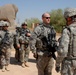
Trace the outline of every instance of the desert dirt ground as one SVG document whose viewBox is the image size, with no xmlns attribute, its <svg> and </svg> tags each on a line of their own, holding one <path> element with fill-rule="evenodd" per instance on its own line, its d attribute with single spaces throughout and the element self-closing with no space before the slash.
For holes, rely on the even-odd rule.
<svg viewBox="0 0 76 75">
<path fill-rule="evenodd" d="M 36 66 L 36 61 L 33 57 L 31 50 L 30 52 L 29 59 L 28 63 L 29 67 L 22 68 L 20 65 L 20 63 L 16 61 L 16 59 L 14 57 L 15 52 L 14 49 L 11 53 L 11 61 L 9 67 L 10 71 L 1 72 L 3 71 L 0 69 L 0 75 L 38 75 L 37 69 Z M 60 73 L 58 73 L 54 70 L 55 68 L 55 64 L 52 72 L 53 74 L 51 75 L 60 75 Z"/>
<path fill-rule="evenodd" d="M 9 69 L 10 69 L 10 71 L 5 71 L 5 72 L 2 72 L 2 70 L 0 69 L 0 75 L 38 75 L 38 72 L 36 67 L 36 60 L 34 58 L 32 52 L 30 51 L 30 54 L 29 54 L 29 61 L 28 62 L 29 67 L 25 67 L 25 68 L 23 68 L 20 66 L 20 63 L 16 61 L 16 59 L 14 57 L 15 56 L 15 50 L 13 50 L 11 51 L 11 61 L 10 61 Z M 60 75 L 60 73 L 58 73 L 55 71 L 55 64 L 54 64 L 54 67 L 52 72 L 52 75 Z M 54 62 L 55 63 L 55 62 Z"/>
</svg>

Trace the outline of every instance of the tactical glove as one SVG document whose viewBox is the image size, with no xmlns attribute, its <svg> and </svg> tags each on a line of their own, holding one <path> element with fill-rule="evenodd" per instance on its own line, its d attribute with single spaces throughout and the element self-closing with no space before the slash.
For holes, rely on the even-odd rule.
<svg viewBox="0 0 76 75">
<path fill-rule="evenodd" d="M 55 70 L 57 71 L 55 72 L 59 72 L 60 70 L 60 66 L 56 66 Z"/>
</svg>

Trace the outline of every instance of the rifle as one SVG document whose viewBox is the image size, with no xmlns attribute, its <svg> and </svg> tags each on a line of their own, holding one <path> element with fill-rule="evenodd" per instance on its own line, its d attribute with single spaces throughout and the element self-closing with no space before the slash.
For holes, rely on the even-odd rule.
<svg viewBox="0 0 76 75">
<path fill-rule="evenodd" d="M 58 49 L 57 42 L 56 40 L 49 40 L 45 37 L 43 37 L 42 39 L 41 37 L 42 43 L 43 43 L 42 48 L 47 50 L 49 52 L 48 57 L 51 56 L 56 60 L 56 56 L 55 53 Z"/>
<path fill-rule="evenodd" d="M 51 28 L 51 32 L 52 33 L 48 34 L 47 45 L 48 43 L 48 48 L 49 52 L 52 52 L 52 56 L 56 61 L 56 57 L 55 53 L 58 49 L 58 47 L 56 39 L 56 34 L 53 28 Z"/>
<path fill-rule="evenodd" d="M 41 39 L 42 43 L 43 44 L 41 44 L 43 49 L 46 50 L 48 50 L 49 54 L 48 56 L 52 56 L 56 61 L 56 57 L 55 53 L 58 49 L 58 47 L 56 39 L 55 40 L 56 34 L 53 28 L 51 28 L 51 32 L 47 35 L 49 36 L 47 37 L 43 35 L 40 36 L 42 37 L 38 37 Z"/>
</svg>

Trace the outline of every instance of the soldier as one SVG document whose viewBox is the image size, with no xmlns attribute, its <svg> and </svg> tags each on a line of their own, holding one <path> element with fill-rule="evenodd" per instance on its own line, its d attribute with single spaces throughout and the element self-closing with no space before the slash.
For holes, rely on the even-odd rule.
<svg viewBox="0 0 76 75">
<path fill-rule="evenodd" d="M 50 41 L 51 38 L 49 38 L 49 33 L 50 35 L 50 37 L 53 37 L 53 40 L 55 40 L 55 37 L 52 36 L 53 35 L 57 34 L 56 33 L 52 26 L 50 26 L 50 14 L 49 13 L 45 13 L 42 15 L 42 19 L 43 23 L 42 23 L 35 28 L 32 35 L 33 38 L 31 46 L 31 49 L 33 53 L 35 58 L 36 58 L 37 62 L 38 75 L 52 75 L 52 69 L 54 64 L 54 60 L 52 56 L 53 55 L 51 51 L 53 49 L 49 46 L 53 45 L 50 43 L 51 39 Z M 51 30 L 53 33 L 51 36 L 51 34 Z"/>
<path fill-rule="evenodd" d="M 30 31 L 27 27 L 27 23 L 25 21 L 23 24 L 22 22 L 20 34 L 18 41 L 19 39 L 17 46 L 18 44 L 20 55 L 21 66 L 24 68 L 25 66 L 28 67 L 27 62 L 28 62 L 29 54 L 29 49 L 30 51 L 29 46 L 29 37 L 31 36 Z"/>
<path fill-rule="evenodd" d="M 9 71 L 9 68 L 8 68 L 10 61 L 11 50 L 9 49 L 11 49 L 13 40 L 12 34 L 11 31 L 10 33 L 8 29 L 9 23 L 5 21 L 2 21 L 3 27 L 3 29 L 0 33 L 0 44 L 1 56 L 1 60 L 2 72 L 6 71 L 5 70 Z"/>
<path fill-rule="evenodd" d="M 18 47 L 18 43 L 19 43 L 18 39 L 20 35 L 21 29 L 21 27 L 16 27 L 16 34 L 14 36 L 14 44 L 13 45 L 15 49 L 15 57 L 18 62 L 20 62 L 20 55 L 19 48 L 21 47 Z"/>
<path fill-rule="evenodd" d="M 59 41 L 59 46 L 58 55 L 56 61 L 56 71 L 59 72 L 60 70 L 60 64 L 61 66 L 61 75 L 76 75 L 76 8 L 67 8 L 66 10 L 65 8 L 64 16 L 66 20 L 67 25 L 66 23 L 67 26 L 63 29 L 60 40 Z"/>
</svg>

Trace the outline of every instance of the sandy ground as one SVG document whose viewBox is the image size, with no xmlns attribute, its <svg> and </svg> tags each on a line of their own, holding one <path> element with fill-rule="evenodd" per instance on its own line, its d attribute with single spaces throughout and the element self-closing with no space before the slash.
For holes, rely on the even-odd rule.
<svg viewBox="0 0 76 75">
<path fill-rule="evenodd" d="M 38 75 L 37 69 L 36 66 L 36 61 L 33 57 L 32 53 L 30 51 L 29 62 L 28 63 L 29 67 L 22 68 L 20 65 L 20 63 L 16 61 L 16 59 L 14 57 L 15 52 L 13 50 L 11 53 L 11 64 L 9 66 L 10 71 L 8 71 L 2 72 L 0 68 L 0 75 Z M 51 75 L 61 75 L 58 73 L 54 70 L 56 68 L 53 68 L 53 74 Z M 55 67 L 55 66 L 54 65 L 54 67 Z"/>
<path fill-rule="evenodd" d="M 29 60 L 28 63 L 29 67 L 22 68 L 20 65 L 20 63 L 18 63 L 14 57 L 15 53 L 15 51 L 13 49 L 11 52 L 11 61 L 9 67 L 10 71 L 8 71 L 2 72 L 0 68 L 0 75 L 38 75 L 38 72 L 36 66 L 36 61 L 33 57 L 33 55 L 30 50 Z M 52 72 L 53 74 L 51 75 L 60 75 L 60 73 L 57 73 L 55 70 L 55 64 Z M 57 38 L 58 40 L 58 37 Z"/>
</svg>

